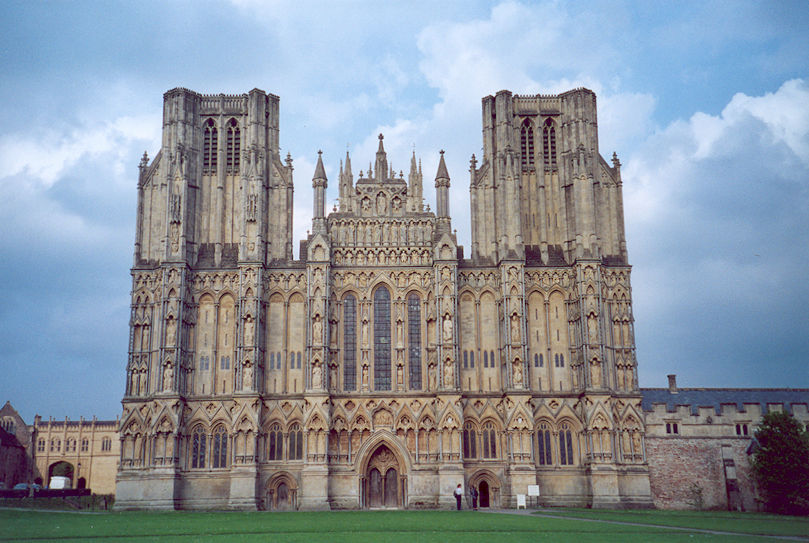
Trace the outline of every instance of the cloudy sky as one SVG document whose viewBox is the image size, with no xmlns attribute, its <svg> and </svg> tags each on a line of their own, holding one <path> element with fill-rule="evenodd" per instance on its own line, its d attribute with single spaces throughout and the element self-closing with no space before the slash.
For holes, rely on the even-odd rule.
<svg viewBox="0 0 809 543">
<path fill-rule="evenodd" d="M 29 423 L 34 416 L 114 418 L 119 412 L 124 383 L 138 160 L 145 150 L 153 157 L 159 149 L 162 93 L 179 85 L 203 93 L 243 93 L 257 87 L 281 97 L 281 146 L 295 158 L 295 239 L 304 237 L 311 218 L 311 180 L 318 149 L 322 149 L 330 182 L 328 200 L 336 198 L 336 170 L 348 147 L 357 171 L 373 158 L 378 133 L 383 131 L 389 158 L 395 169 L 406 169 L 413 148 L 423 161 L 427 179 L 434 178 L 439 150 L 444 148 L 452 183 L 451 213 L 462 244 L 469 246 L 468 160 L 481 149 L 480 98 L 505 88 L 517 93 L 554 93 L 585 85 L 598 94 L 600 146 L 605 158 L 617 151 L 622 164 L 641 387 L 664 386 L 667 373 L 677 373 L 680 386 L 739 387 L 809 387 L 809 31 L 809 3 L 803 2 L 331 2 L 234 0 L 229 2 L 0 2 L 0 241 L 0 403 L 9 399 Z M 432 183 L 424 182 L 427 200 L 434 203 Z"/>
</svg>

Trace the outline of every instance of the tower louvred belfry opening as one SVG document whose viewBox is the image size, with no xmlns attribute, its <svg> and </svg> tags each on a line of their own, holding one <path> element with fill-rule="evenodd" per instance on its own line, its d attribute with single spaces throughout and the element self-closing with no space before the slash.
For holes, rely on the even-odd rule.
<svg viewBox="0 0 809 543">
<path fill-rule="evenodd" d="M 609 164 L 598 154 L 596 96 L 586 88 L 555 95 L 518 96 L 505 90 L 483 99 L 483 155 L 470 160 L 471 248 L 466 256 L 451 225 L 450 174 L 444 151 L 435 150 L 435 212 L 424 206 L 422 161 L 413 152 L 407 173 L 393 171 L 381 133 L 375 157 L 342 157 L 337 180 L 340 206 L 326 212 L 327 162 L 335 159 L 319 152 L 313 177 L 313 225 L 296 261 L 292 252 L 293 166 L 279 151 L 279 97 L 255 89 L 243 95 L 202 95 L 179 87 L 164 94 L 163 145 L 151 161 L 145 155 L 139 166 L 137 227 L 132 275 L 131 329 L 121 427 L 121 456 L 115 507 L 163 509 L 323 509 L 455 507 L 452 491 L 459 482 L 477 487 L 484 507 L 512 507 L 528 485 L 540 485 L 543 504 L 600 507 L 649 507 L 651 500 L 634 345 L 630 276 L 624 231 L 620 162 Z M 355 177 L 353 159 L 371 160 Z"/>
</svg>

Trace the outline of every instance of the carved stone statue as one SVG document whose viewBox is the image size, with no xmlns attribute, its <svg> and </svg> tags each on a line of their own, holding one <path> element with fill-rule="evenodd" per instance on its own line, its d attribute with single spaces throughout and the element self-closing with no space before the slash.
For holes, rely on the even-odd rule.
<svg viewBox="0 0 809 543">
<path fill-rule="evenodd" d="M 322 387 L 322 371 L 320 363 L 316 363 L 313 367 L 312 372 L 312 387 L 318 389 Z"/>
<path fill-rule="evenodd" d="M 404 348 L 404 343 L 403 324 L 400 319 L 397 323 L 397 348 L 401 349 Z"/>
<path fill-rule="evenodd" d="M 166 337 L 166 346 L 174 346 L 176 341 L 177 321 L 173 318 L 169 318 L 167 322 Z"/>
<path fill-rule="evenodd" d="M 253 389 L 253 371 L 252 364 L 246 364 L 243 371 L 242 388 L 245 389 Z"/>
<path fill-rule="evenodd" d="M 331 365 L 330 364 L 329 381 L 329 386 L 333 389 L 338 389 L 338 372 L 336 363 Z"/>
<path fill-rule="evenodd" d="M 397 369 L 397 384 L 399 385 L 403 385 L 403 366 L 398 364 Z"/>
<path fill-rule="evenodd" d="M 368 367 L 367 365 L 363 365 L 362 370 L 362 385 L 364 386 L 368 386 Z"/>
<path fill-rule="evenodd" d="M 318 314 L 314 320 L 312 326 L 312 341 L 314 345 L 320 345 L 322 342 L 322 323 L 321 318 Z"/>
<path fill-rule="evenodd" d="M 362 346 L 366 348 L 369 346 L 368 329 L 369 325 L 367 320 L 363 320 L 361 328 L 361 342 Z"/>
<path fill-rule="evenodd" d="M 518 343 L 520 340 L 520 326 L 519 317 L 516 313 L 512 315 L 511 322 L 511 335 L 512 343 Z"/>
<path fill-rule="evenodd" d="M 164 366 L 163 377 L 163 391 L 169 391 L 171 390 L 174 373 L 172 364 L 169 362 Z"/>
<path fill-rule="evenodd" d="M 428 371 L 428 390 L 432 391 L 436 390 L 437 386 L 437 375 L 436 368 L 435 364 L 430 364 Z"/>
<path fill-rule="evenodd" d="M 452 361 L 448 359 L 445 363 L 444 368 L 444 388 L 450 388 L 454 386 L 453 377 L 453 366 Z"/>
<path fill-rule="evenodd" d="M 453 329 L 452 318 L 450 314 L 445 314 L 442 326 L 443 336 L 443 340 L 446 342 L 451 342 L 453 338 Z"/>
<path fill-rule="evenodd" d="M 515 361 L 514 365 L 513 374 L 513 381 L 515 385 L 522 384 L 523 380 L 523 376 L 522 363 L 519 361 Z"/>
</svg>

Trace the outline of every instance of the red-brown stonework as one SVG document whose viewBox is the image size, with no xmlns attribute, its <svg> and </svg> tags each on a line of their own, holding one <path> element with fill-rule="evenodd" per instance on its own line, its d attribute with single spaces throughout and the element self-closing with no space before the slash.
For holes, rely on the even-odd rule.
<svg viewBox="0 0 809 543">
<path fill-rule="evenodd" d="M 746 450 L 749 444 L 749 439 L 697 437 L 647 437 L 646 443 L 652 493 L 655 506 L 662 509 L 728 509 L 728 489 L 722 452 L 723 446 L 729 446 L 734 466 L 727 471 L 732 476 L 734 469 L 740 497 L 730 501 L 734 509 L 740 507 L 746 510 L 757 510 L 757 503 L 754 485 L 751 479 L 751 469 Z"/>
</svg>

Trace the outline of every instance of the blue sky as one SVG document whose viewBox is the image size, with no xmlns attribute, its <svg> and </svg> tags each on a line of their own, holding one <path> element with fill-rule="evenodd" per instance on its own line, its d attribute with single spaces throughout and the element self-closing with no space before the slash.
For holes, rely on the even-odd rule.
<svg viewBox="0 0 809 543">
<path fill-rule="evenodd" d="M 34 415 L 113 418 L 119 413 L 124 384 L 138 158 L 146 149 L 151 157 L 159 150 L 162 93 L 178 85 L 204 93 L 243 93 L 257 87 L 281 96 L 281 150 L 295 158 L 295 240 L 304 237 L 311 218 L 311 180 L 318 149 L 322 149 L 329 181 L 328 201 L 336 199 L 336 170 L 348 146 L 356 171 L 373 158 L 380 131 L 394 169 L 406 169 L 414 147 L 430 180 L 436 171 L 439 149 L 444 149 L 451 180 L 451 213 L 462 244 L 469 246 L 468 160 L 481 149 L 480 99 L 503 88 L 518 93 L 553 93 L 584 85 L 597 93 L 601 155 L 621 158 L 641 386 L 665 386 L 665 374 L 677 373 L 680 386 L 809 387 L 809 285 L 809 97 L 809 5 L 805 2 L 305 2 L 234 0 L 230 2 L 2 2 L 0 10 L 0 274 L 4 290 L 0 307 L 0 402 L 10 400 L 29 423 Z M 425 183 L 425 197 L 434 205 L 432 183 Z"/>
</svg>

